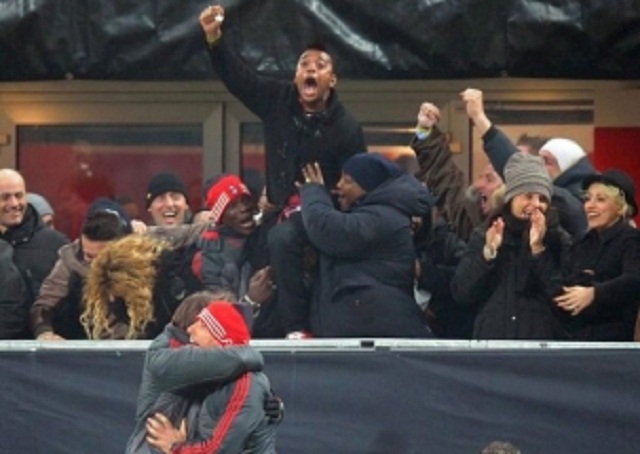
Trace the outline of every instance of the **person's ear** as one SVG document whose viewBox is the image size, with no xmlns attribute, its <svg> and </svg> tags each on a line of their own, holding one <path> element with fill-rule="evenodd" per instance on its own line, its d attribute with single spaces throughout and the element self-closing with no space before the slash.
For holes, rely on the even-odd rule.
<svg viewBox="0 0 640 454">
<path fill-rule="evenodd" d="M 337 77 L 334 72 L 331 78 L 330 83 L 330 87 L 333 88 L 336 86 L 337 82 Z"/>
</svg>

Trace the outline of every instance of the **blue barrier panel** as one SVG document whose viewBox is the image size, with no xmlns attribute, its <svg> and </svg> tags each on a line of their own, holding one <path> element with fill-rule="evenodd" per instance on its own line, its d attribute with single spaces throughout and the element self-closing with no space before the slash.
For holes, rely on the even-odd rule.
<svg viewBox="0 0 640 454">
<path fill-rule="evenodd" d="M 479 453 L 491 440 L 509 440 L 525 453 L 636 453 L 640 444 L 640 392 L 637 385 L 640 374 L 640 353 L 636 344 L 561 345 L 532 343 L 371 341 L 363 344 L 356 340 L 336 343 L 313 341 L 299 343 L 273 342 L 255 343 L 265 355 L 268 376 L 286 404 L 286 414 L 278 435 L 278 453 Z M 121 453 L 132 428 L 137 390 L 146 342 L 14 343 L 0 342 L 0 454 L 33 453 Z"/>
</svg>

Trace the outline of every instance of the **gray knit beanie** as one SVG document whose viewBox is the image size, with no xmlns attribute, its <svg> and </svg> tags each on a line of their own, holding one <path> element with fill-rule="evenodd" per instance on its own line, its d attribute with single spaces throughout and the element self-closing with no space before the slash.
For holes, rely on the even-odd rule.
<svg viewBox="0 0 640 454">
<path fill-rule="evenodd" d="M 517 152 L 510 157 L 506 164 L 504 173 L 506 189 L 504 202 L 507 203 L 517 195 L 525 193 L 537 193 L 543 195 L 550 201 L 552 192 L 552 181 L 544 165 L 542 158 L 522 152 Z"/>
</svg>

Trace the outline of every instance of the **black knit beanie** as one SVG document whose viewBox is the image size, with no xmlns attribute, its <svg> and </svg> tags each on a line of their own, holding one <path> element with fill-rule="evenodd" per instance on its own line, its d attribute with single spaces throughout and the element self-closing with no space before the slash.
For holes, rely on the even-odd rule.
<svg viewBox="0 0 640 454">
<path fill-rule="evenodd" d="M 167 192 L 174 192 L 183 194 L 187 200 L 188 204 L 188 197 L 186 187 L 183 181 L 176 174 L 168 172 L 162 172 L 153 176 L 149 182 L 145 198 L 146 208 L 148 208 L 155 198 Z"/>
</svg>

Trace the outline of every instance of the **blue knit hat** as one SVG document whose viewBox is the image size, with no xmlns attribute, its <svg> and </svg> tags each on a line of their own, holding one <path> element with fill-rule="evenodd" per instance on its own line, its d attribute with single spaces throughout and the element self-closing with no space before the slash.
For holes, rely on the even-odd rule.
<svg viewBox="0 0 640 454">
<path fill-rule="evenodd" d="M 389 179 L 399 176 L 403 170 L 396 164 L 378 153 L 373 152 L 371 153 L 362 153 L 354 155 L 345 162 L 343 166 L 343 172 L 353 178 L 359 186 L 367 192 L 370 192 Z"/>
<path fill-rule="evenodd" d="M 131 224 L 131 220 L 125 210 L 119 203 L 107 198 L 102 197 L 97 199 L 92 203 L 87 212 L 86 218 L 98 212 L 106 212 L 111 214 L 118 218 L 127 233 L 132 233 L 133 230 Z"/>
</svg>

